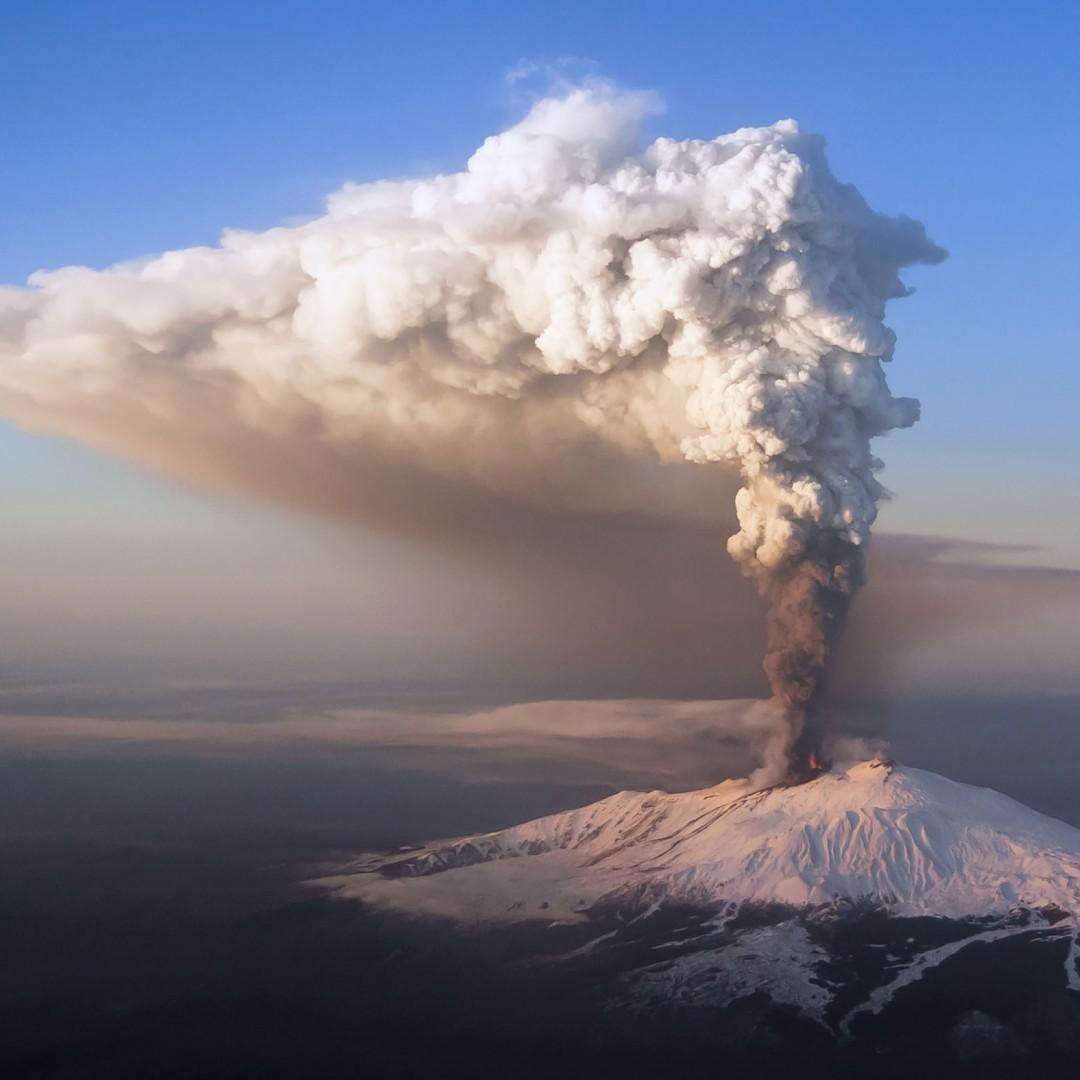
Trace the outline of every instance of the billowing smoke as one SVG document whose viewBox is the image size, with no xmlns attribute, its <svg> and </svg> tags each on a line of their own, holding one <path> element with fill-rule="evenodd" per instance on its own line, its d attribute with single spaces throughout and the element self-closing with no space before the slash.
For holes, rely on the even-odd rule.
<svg viewBox="0 0 1080 1080">
<path fill-rule="evenodd" d="M 643 461 L 712 463 L 742 477 L 736 501 L 739 529 L 727 548 L 759 588 L 769 607 L 768 677 L 796 738 L 815 697 L 853 592 L 863 578 L 863 553 L 882 493 L 869 443 L 874 436 L 917 420 L 918 402 L 891 396 L 883 371 L 895 339 L 883 323 L 886 300 L 905 295 L 900 268 L 944 257 L 914 220 L 879 215 L 828 170 L 822 141 L 788 120 L 703 141 L 660 139 L 640 150 L 640 121 L 657 108 L 655 98 L 596 83 L 538 102 L 519 124 L 486 140 L 459 174 L 348 186 L 330 197 L 326 215 L 296 227 L 224 235 L 220 247 L 181 250 L 99 271 L 75 266 L 31 276 L 29 288 L 0 291 L 0 411 L 24 427 L 73 436 L 199 482 L 233 486 L 405 527 L 424 520 L 435 497 L 463 508 L 491 498 L 559 508 L 641 509 L 665 496 L 630 483 Z"/>
</svg>

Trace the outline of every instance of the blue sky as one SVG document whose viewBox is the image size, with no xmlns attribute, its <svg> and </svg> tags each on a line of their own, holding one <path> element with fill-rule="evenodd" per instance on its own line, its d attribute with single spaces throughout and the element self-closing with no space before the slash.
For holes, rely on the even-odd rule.
<svg viewBox="0 0 1080 1080">
<path fill-rule="evenodd" d="M 627 87 L 656 89 L 668 104 L 666 114 L 651 121 L 654 133 L 704 137 L 789 116 L 828 137 L 833 171 L 856 184 L 876 208 L 918 216 L 952 255 L 944 265 L 910 273 L 919 293 L 891 309 L 901 343 L 890 377 L 895 391 L 923 399 L 924 422 L 882 444 L 886 483 L 901 496 L 883 512 L 882 528 L 1038 546 L 1014 559 L 1080 568 L 1080 451 L 1075 429 L 1080 389 L 1076 323 L 1080 226 L 1074 204 L 1080 149 L 1076 122 L 1080 9 L 1075 4 L 689 3 L 247 3 L 8 2 L 0 61 L 5 157 L 0 183 L 4 223 L 0 281 L 18 285 L 35 269 L 77 263 L 97 266 L 166 248 L 213 243 L 223 226 L 261 228 L 319 212 L 322 197 L 345 182 L 458 168 L 483 137 L 514 121 L 540 77 L 509 83 L 505 75 L 525 62 L 601 74 Z M 161 538 L 199 545 L 215 527 L 261 533 L 281 512 L 233 505 L 185 491 L 79 449 L 4 429 L 0 436 L 0 487 L 25 547 L 49 535 L 73 542 L 95 530 L 134 550 Z"/>
</svg>

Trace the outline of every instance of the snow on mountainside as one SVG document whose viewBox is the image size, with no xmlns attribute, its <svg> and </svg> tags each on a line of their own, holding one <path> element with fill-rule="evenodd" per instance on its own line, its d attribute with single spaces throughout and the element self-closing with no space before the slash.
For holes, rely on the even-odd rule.
<svg viewBox="0 0 1080 1080">
<path fill-rule="evenodd" d="M 613 1010 L 647 1017 L 656 1006 L 719 1010 L 756 998 L 797 1013 L 839 1038 L 873 1030 L 898 995 L 910 997 L 936 969 L 970 965 L 960 983 L 972 1000 L 956 1007 L 971 1011 L 984 984 L 1038 976 L 1037 996 L 1080 990 L 1080 831 L 991 790 L 960 784 L 930 772 L 878 760 L 832 768 L 803 784 L 754 790 L 743 780 L 682 794 L 623 792 L 592 805 L 497 832 L 428 845 L 405 854 L 363 858 L 312 884 L 388 909 L 455 920 L 478 932 L 520 924 L 523 951 L 591 974 Z M 996 950 L 989 975 L 976 973 L 985 950 Z"/>
<path fill-rule="evenodd" d="M 898 916 L 935 915 L 957 918 L 1001 915 L 1018 906 L 1080 914 L 1080 830 L 1040 814 L 995 791 L 957 783 L 930 772 L 878 760 L 836 767 L 803 784 L 752 791 L 741 781 L 729 781 L 709 789 L 678 794 L 623 792 L 587 807 L 546 817 L 498 832 L 430 845 L 406 856 L 353 865 L 347 872 L 321 882 L 341 894 L 396 908 L 475 920 L 577 920 L 607 900 L 636 898 L 643 907 L 682 900 L 692 903 L 778 902 L 799 909 L 843 900 L 876 902 Z"/>
</svg>

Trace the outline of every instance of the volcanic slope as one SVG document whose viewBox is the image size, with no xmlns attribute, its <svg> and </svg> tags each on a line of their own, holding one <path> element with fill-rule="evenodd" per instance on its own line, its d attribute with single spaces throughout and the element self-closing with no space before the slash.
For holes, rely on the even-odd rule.
<svg viewBox="0 0 1080 1080">
<path fill-rule="evenodd" d="M 683 794 L 623 792 L 589 806 L 499 831 L 430 845 L 405 853 L 361 858 L 315 883 L 342 898 L 356 898 L 387 911 L 451 921 L 481 940 L 514 941 L 514 953 L 526 966 L 545 960 L 599 995 L 605 1010 L 636 1025 L 678 1011 L 708 1018 L 709 1031 L 722 1011 L 764 1007 L 773 1026 L 792 1014 L 842 1042 L 853 1039 L 872 1049 L 884 1040 L 923 1039 L 928 1022 L 942 1026 L 941 1039 L 963 1042 L 972 1022 L 987 1010 L 1022 1042 L 1041 1045 L 1042 1010 L 1059 1009 L 1080 1021 L 1080 831 L 991 790 L 960 784 L 930 772 L 876 760 L 833 767 L 803 784 L 754 790 L 743 780 Z"/>
<path fill-rule="evenodd" d="M 870 901 L 900 916 L 991 917 L 1019 906 L 1080 914 L 1080 830 L 1040 814 L 995 791 L 961 784 L 927 771 L 875 760 L 832 768 L 806 783 L 751 791 L 743 781 L 728 781 L 710 789 L 676 794 L 624 791 L 594 804 L 496 832 L 429 845 L 406 856 L 359 863 L 323 883 L 344 896 L 355 896 L 380 905 L 476 920 L 580 919 L 605 898 L 636 895 L 652 904 L 679 901 L 695 904 L 777 903 L 801 909 L 844 901 Z"/>
</svg>

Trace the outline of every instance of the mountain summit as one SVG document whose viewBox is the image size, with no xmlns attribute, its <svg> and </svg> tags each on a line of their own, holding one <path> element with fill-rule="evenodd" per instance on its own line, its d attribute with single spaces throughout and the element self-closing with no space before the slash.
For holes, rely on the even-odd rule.
<svg viewBox="0 0 1080 1080">
<path fill-rule="evenodd" d="M 626 1011 L 672 1007 L 723 1010 L 761 999 L 845 1038 L 856 1028 L 875 1039 L 897 992 L 930 994 L 924 1013 L 951 978 L 961 989 L 954 1004 L 961 1019 L 981 1007 L 980 987 L 1027 979 L 1037 999 L 1080 991 L 1080 831 L 995 792 L 881 759 L 831 767 L 804 783 L 753 790 L 747 781 L 728 781 L 708 789 L 683 793 L 623 792 L 586 807 L 549 816 L 504 830 L 356 860 L 315 884 L 382 909 L 447 919 L 477 935 L 521 927 L 522 950 L 585 972 L 612 1007 Z M 926 990 L 923 977 L 940 968 L 952 972 Z"/>
<path fill-rule="evenodd" d="M 407 855 L 357 867 L 362 875 L 335 878 L 343 893 L 386 905 L 467 917 L 518 921 L 531 918 L 579 919 L 601 900 L 637 893 L 652 903 L 675 900 L 702 903 L 772 902 L 803 908 L 845 901 L 872 901 L 897 915 L 992 916 L 1019 906 L 1080 913 L 1080 830 L 1036 812 L 993 790 L 961 784 L 927 771 L 875 760 L 831 768 L 802 784 L 748 791 L 746 781 L 728 781 L 708 789 L 683 793 L 623 792 L 586 807 L 546 817 L 504 830 L 430 845 Z"/>
</svg>

